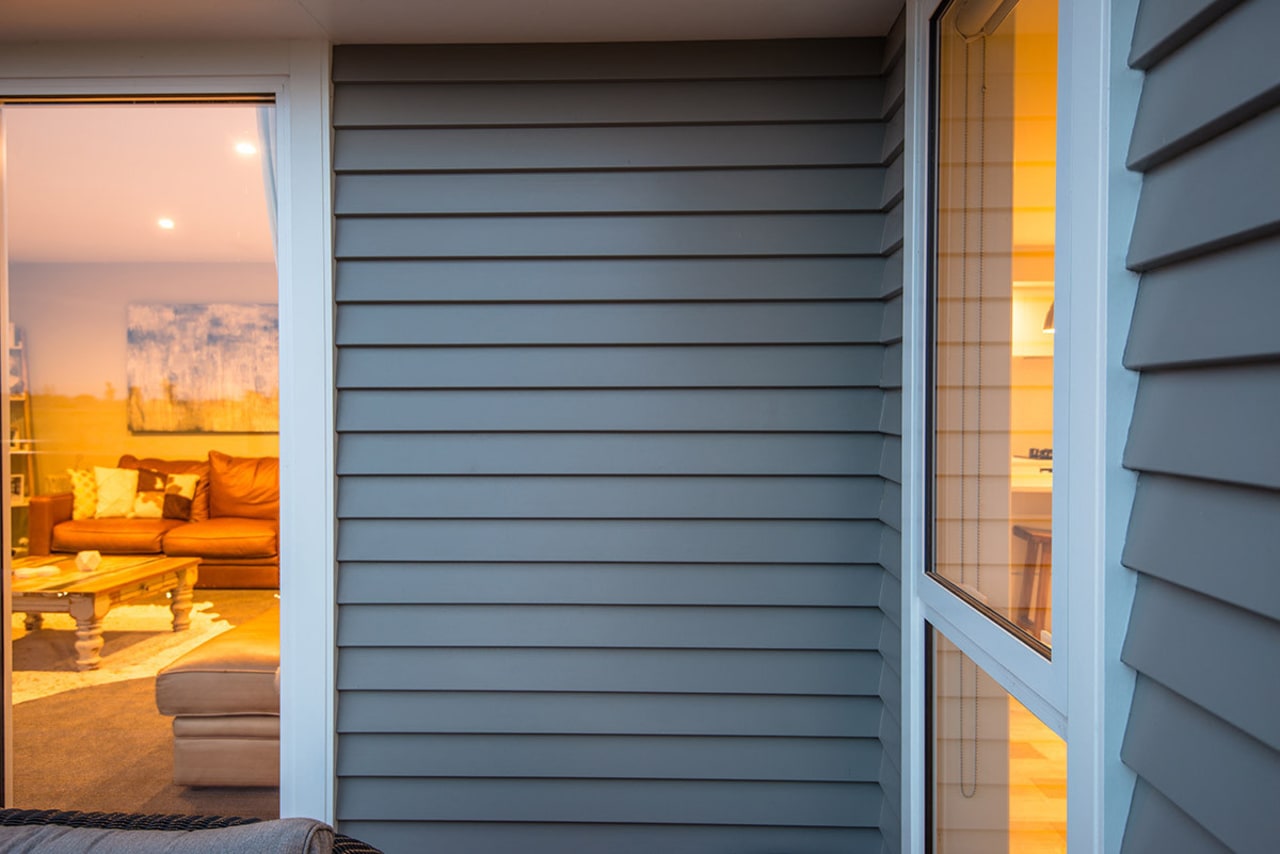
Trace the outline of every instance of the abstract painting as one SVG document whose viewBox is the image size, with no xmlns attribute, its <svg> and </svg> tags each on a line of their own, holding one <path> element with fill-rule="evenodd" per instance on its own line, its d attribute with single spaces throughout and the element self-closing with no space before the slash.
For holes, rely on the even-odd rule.
<svg viewBox="0 0 1280 854">
<path fill-rule="evenodd" d="M 189 433 L 216 432 L 243 433 L 278 432 L 279 414 L 278 343 L 278 306 L 258 304 L 132 304 L 127 307 L 128 348 L 127 355 L 129 430 L 138 433 Z"/>
</svg>

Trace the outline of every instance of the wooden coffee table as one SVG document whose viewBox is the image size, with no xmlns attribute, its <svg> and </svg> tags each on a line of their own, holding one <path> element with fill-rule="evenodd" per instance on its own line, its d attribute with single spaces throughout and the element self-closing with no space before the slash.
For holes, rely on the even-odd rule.
<svg viewBox="0 0 1280 854">
<path fill-rule="evenodd" d="M 173 631 L 183 631 L 189 627 L 193 588 L 197 578 L 199 558 L 170 558 L 151 556 L 103 556 L 100 565 L 90 573 L 79 570 L 72 555 L 49 555 L 13 559 L 12 611 L 26 613 L 25 627 L 33 632 L 41 627 L 44 613 L 69 613 L 76 621 L 76 668 L 81 671 L 96 669 L 101 661 L 100 652 L 104 644 L 102 633 L 103 619 L 113 606 L 148 595 L 172 590 Z"/>
</svg>

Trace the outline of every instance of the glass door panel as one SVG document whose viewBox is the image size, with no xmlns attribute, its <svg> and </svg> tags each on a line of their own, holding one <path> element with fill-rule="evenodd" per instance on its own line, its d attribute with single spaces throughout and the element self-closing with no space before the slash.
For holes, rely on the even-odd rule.
<svg viewBox="0 0 1280 854">
<path fill-rule="evenodd" d="M 937 854 L 1056 854 L 1066 851 L 1066 744 L 937 630 L 930 629 L 932 648 L 930 663 L 932 675 L 933 851 Z"/>
<path fill-rule="evenodd" d="M 256 522 L 212 510 L 214 455 L 232 472 L 278 456 L 278 287 L 274 240 L 273 104 L 255 96 L 245 101 L 28 101 L 6 105 L 8 252 L 3 298 L 8 310 L 12 556 L 27 584 L 84 555 L 76 580 L 131 559 L 149 560 L 167 553 L 172 533 L 209 543 L 197 555 L 178 547 L 170 555 L 203 559 L 185 626 L 175 620 L 185 591 L 168 591 L 163 579 L 144 579 L 112 596 L 109 608 L 83 628 L 63 607 L 12 615 L 6 626 L 14 761 L 10 805 L 117 811 L 277 816 L 280 806 L 275 788 L 253 784 L 238 789 L 177 784 L 174 719 L 157 708 L 156 673 L 197 647 L 279 608 L 269 553 L 245 547 Z M 249 768 L 254 759 L 223 734 L 225 765 Z M 78 659 L 81 631 L 98 656 Z M 265 506 L 260 494 L 236 498 Z M 29 608 L 50 602 L 33 596 Z"/>
<path fill-rule="evenodd" d="M 1051 597 L 1052 551 L 1054 256 L 1057 0 L 1021 0 L 1004 15 L 1007 4 L 985 4 L 997 17 L 973 17 L 981 3 L 952 4 L 934 21 L 935 199 L 933 292 L 932 401 L 932 574 L 951 590 L 1048 655 L 1052 639 Z"/>
</svg>

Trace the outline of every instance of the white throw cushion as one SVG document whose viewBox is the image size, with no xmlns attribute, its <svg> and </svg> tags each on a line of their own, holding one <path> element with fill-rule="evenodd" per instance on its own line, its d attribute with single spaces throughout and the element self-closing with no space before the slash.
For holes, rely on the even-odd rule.
<svg viewBox="0 0 1280 854">
<path fill-rule="evenodd" d="M 133 512 L 138 480 L 138 470 L 132 469 L 93 467 L 98 496 L 95 518 L 121 518 L 131 516 Z"/>
</svg>

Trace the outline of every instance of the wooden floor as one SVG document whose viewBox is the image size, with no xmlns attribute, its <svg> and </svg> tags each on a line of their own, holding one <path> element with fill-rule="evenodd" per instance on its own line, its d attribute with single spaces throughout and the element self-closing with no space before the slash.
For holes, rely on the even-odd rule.
<svg viewBox="0 0 1280 854">
<path fill-rule="evenodd" d="M 1008 851 L 1012 854 L 1058 854 L 1066 851 L 1066 744 L 1017 702 L 1009 702 L 1009 778 L 1011 782 L 1009 810 L 1010 827 Z"/>
</svg>

